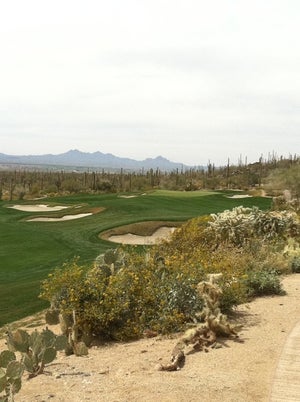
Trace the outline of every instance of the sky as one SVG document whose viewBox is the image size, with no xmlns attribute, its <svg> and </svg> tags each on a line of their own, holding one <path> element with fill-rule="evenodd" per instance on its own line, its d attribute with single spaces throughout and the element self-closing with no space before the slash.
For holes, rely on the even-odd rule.
<svg viewBox="0 0 300 402">
<path fill-rule="evenodd" d="M 262 154 L 266 158 L 271 154 L 286 156 L 300 152 L 300 0 L 57 0 L 0 0 L 0 153 L 15 155 L 62 153 L 72 149 L 88 152 L 101 152 L 141 160 L 161 155 L 173 161 L 193 165 L 202 165 L 209 162 L 221 165 L 241 159 L 250 162 L 257 161 Z"/>
</svg>

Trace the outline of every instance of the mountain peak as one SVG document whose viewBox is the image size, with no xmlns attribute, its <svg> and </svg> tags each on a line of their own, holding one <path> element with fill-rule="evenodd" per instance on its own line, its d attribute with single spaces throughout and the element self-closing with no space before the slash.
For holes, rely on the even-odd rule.
<svg viewBox="0 0 300 402">
<path fill-rule="evenodd" d="M 121 168 L 133 171 L 138 171 L 142 169 L 159 169 L 163 171 L 172 171 L 185 165 L 181 163 L 172 162 L 160 155 L 155 158 L 148 158 L 142 161 L 138 161 L 133 159 L 119 157 L 109 153 L 105 154 L 99 151 L 91 153 L 81 151 L 77 149 L 72 149 L 67 152 L 55 155 L 51 154 L 43 155 L 24 155 L 20 156 L 16 155 L 10 155 L 0 154 L 0 164 L 13 164 L 36 165 L 46 165 L 61 166 L 75 168 L 79 167 L 84 168 L 97 168 L 114 170 L 121 169 Z"/>
</svg>

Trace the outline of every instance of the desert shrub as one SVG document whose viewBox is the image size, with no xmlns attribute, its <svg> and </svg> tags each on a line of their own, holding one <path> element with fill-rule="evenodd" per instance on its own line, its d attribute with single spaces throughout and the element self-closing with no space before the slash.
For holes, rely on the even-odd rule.
<svg viewBox="0 0 300 402">
<path fill-rule="evenodd" d="M 201 311 L 203 305 L 203 301 L 199 296 L 197 289 L 197 285 L 203 276 L 203 274 L 192 269 L 190 271 L 186 269 L 181 272 L 177 270 L 164 268 L 157 277 L 157 281 L 155 285 L 156 291 L 157 309 L 152 317 L 148 317 L 148 325 L 155 330 L 164 333 L 172 332 L 182 329 L 185 323 L 192 322 L 197 312 Z"/>
<path fill-rule="evenodd" d="M 246 275 L 244 280 L 248 293 L 250 297 L 256 296 L 269 295 L 279 295 L 283 293 L 283 290 L 280 281 L 280 279 L 276 271 L 259 270 L 261 271 L 251 271 Z"/>
<path fill-rule="evenodd" d="M 222 280 L 219 284 L 222 291 L 222 295 L 220 297 L 220 310 L 225 313 L 227 313 L 240 304 L 248 301 L 249 299 L 246 285 L 242 279 L 242 277 L 237 278 L 235 277 L 231 280 Z"/>
<path fill-rule="evenodd" d="M 284 249 L 284 254 L 288 261 L 290 265 L 291 271 L 294 273 L 300 273 L 300 249 L 299 242 L 294 239 L 289 239 Z"/>
<path fill-rule="evenodd" d="M 124 265 L 112 270 L 112 253 L 109 249 L 106 257 L 98 258 L 96 265 L 89 268 L 81 267 L 77 259 L 61 268 L 56 270 L 42 284 L 41 297 L 47 300 L 62 313 L 67 314 L 76 311 L 77 324 L 82 333 L 87 326 L 93 334 L 104 338 L 120 340 L 138 338 L 147 328 L 164 333 L 182 329 L 185 323 L 192 320 L 196 312 L 202 309 L 202 301 L 196 291 L 196 286 L 203 277 L 203 272 L 192 266 L 181 269 L 180 265 L 170 267 L 162 260 L 153 255 L 147 257 L 133 253 L 128 255 L 123 259 Z M 109 262 L 105 266 L 105 260 Z M 116 261 L 121 259 L 116 257 Z M 123 251 L 119 252 L 124 255 Z"/>
<path fill-rule="evenodd" d="M 110 193 L 116 192 L 116 188 L 114 184 L 111 182 L 107 180 L 104 180 L 96 183 L 96 188 L 98 191 Z"/>
<path fill-rule="evenodd" d="M 40 296 L 42 298 L 51 301 L 51 307 L 56 308 L 65 305 L 63 309 L 65 313 L 72 313 L 73 309 L 78 306 L 79 301 L 85 291 L 83 284 L 85 278 L 87 267 L 81 266 L 78 264 L 79 259 L 75 258 L 74 260 L 64 263 L 61 269 L 57 268 L 54 272 L 48 275 L 48 280 L 42 281 L 42 292 Z"/>
<path fill-rule="evenodd" d="M 72 177 L 68 177 L 70 178 L 65 179 L 63 183 L 64 192 L 65 191 L 72 193 L 79 193 L 81 189 L 82 191 L 82 187 L 81 183 Z"/>
<path fill-rule="evenodd" d="M 284 252 L 285 241 L 269 242 L 262 242 L 258 239 L 252 239 L 247 245 L 243 247 L 243 252 L 250 254 L 249 255 L 248 264 L 245 270 L 246 273 L 250 271 L 275 271 L 278 275 L 290 273 L 290 264 L 289 260 Z"/>
<path fill-rule="evenodd" d="M 88 329 L 90 333 L 103 338 L 121 340 L 138 338 L 146 330 L 150 329 L 161 333 L 166 333 L 181 330 L 189 322 L 194 322 L 203 306 L 203 300 L 197 291 L 197 285 L 212 273 L 223 273 L 219 285 L 222 291 L 220 305 L 221 311 L 227 311 L 254 296 L 280 294 L 281 288 L 279 274 L 288 272 L 291 262 L 290 254 L 283 253 L 288 239 L 294 238 L 294 234 L 299 230 L 299 224 L 294 214 L 283 212 L 263 212 L 255 208 L 246 208 L 240 207 L 220 214 L 196 218 L 191 220 L 176 230 L 169 241 L 155 246 L 145 254 L 132 250 L 125 253 L 123 249 L 109 250 L 97 258 L 92 266 L 81 266 L 76 259 L 55 270 L 42 285 L 41 297 L 47 300 L 64 315 L 76 314 L 76 324 L 82 334 Z"/>
<path fill-rule="evenodd" d="M 242 246 L 248 242 L 251 238 L 259 238 L 263 241 L 269 241 L 280 238 L 286 238 L 292 235 L 295 236 L 299 234 L 299 222 L 295 213 L 288 211 L 262 211 L 255 207 L 249 208 L 237 207 L 231 210 L 227 210 L 221 213 L 211 215 L 212 220 L 208 223 L 208 227 L 206 231 L 217 243 L 229 243 L 238 246 Z"/>
<path fill-rule="evenodd" d="M 159 252 L 167 255 L 176 257 L 176 261 L 178 258 L 178 256 L 185 256 L 181 259 L 183 259 L 193 254 L 194 251 L 197 250 L 204 245 L 212 243 L 212 238 L 204 231 L 207 227 L 208 223 L 212 218 L 209 216 L 201 216 L 190 220 L 175 230 L 171 237 L 171 241 L 165 241 L 156 247 L 159 251 Z"/>
<path fill-rule="evenodd" d="M 293 273 L 300 273 L 300 258 L 298 255 L 297 257 L 293 257 L 292 261 L 291 262 L 291 269 Z"/>
<path fill-rule="evenodd" d="M 201 266 L 203 274 L 216 273 L 223 273 L 223 278 L 220 284 L 223 293 L 220 303 L 221 309 L 228 311 L 233 307 L 249 299 L 249 296 L 254 294 L 258 295 L 278 293 L 278 287 L 274 285 L 276 275 L 290 272 L 290 260 L 283 251 L 289 239 L 292 239 L 299 228 L 299 224 L 296 215 L 284 211 L 280 213 L 260 211 L 256 208 L 247 208 L 239 207 L 229 211 L 207 217 L 202 217 L 193 219 L 175 231 L 170 242 L 159 246 L 161 254 L 171 266 L 180 263 L 182 268 L 190 264 Z M 254 291 L 251 282 L 243 280 L 251 273 L 261 272 L 265 283 L 257 286 L 259 290 Z M 276 283 L 281 279 L 276 278 Z M 266 286 L 269 279 L 270 285 Z"/>
</svg>

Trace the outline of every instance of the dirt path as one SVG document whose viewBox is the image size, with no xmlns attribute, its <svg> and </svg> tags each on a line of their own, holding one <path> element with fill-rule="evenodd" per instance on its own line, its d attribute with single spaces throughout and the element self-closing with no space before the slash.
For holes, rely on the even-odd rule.
<svg viewBox="0 0 300 402">
<path fill-rule="evenodd" d="M 273 384 L 271 398 L 271 402 L 289 402 L 300 401 L 300 319 L 288 337 L 286 342 L 278 364 Z"/>
<path fill-rule="evenodd" d="M 42 375 L 30 380 L 24 379 L 21 391 L 16 397 L 16 402 L 40 402 L 44 401 L 65 402 L 99 401 L 104 402 L 153 402 L 157 401 L 168 402 L 265 402 L 269 401 L 278 362 L 288 335 L 300 318 L 300 274 L 286 277 L 282 282 L 288 295 L 260 298 L 249 304 L 238 307 L 238 319 L 244 326 L 240 336 L 240 342 L 226 340 L 222 348 L 212 350 L 207 353 L 201 352 L 187 356 L 185 365 L 180 372 L 163 372 L 156 370 L 159 363 L 168 361 L 176 339 L 151 338 L 125 344 L 109 344 L 90 349 L 89 356 L 82 358 L 60 354 L 57 360 L 48 366 L 49 375 Z"/>
</svg>

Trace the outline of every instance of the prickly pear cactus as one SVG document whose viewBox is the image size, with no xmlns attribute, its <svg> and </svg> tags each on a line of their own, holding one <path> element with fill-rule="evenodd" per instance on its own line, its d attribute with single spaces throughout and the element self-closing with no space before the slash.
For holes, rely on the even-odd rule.
<svg viewBox="0 0 300 402">
<path fill-rule="evenodd" d="M 121 250 L 117 249 L 108 249 L 104 254 L 100 254 L 95 260 L 95 264 L 94 265 L 99 268 L 109 276 L 114 274 L 118 272 L 118 271 L 125 263 L 125 255 Z"/>
<path fill-rule="evenodd" d="M 6 368 L 10 361 L 14 361 L 16 360 L 16 356 L 15 353 L 9 350 L 5 350 L 1 352 L 0 357 L 0 367 Z"/>
<path fill-rule="evenodd" d="M 26 331 L 19 329 L 16 332 L 12 333 L 8 330 L 7 337 L 7 343 L 9 350 L 13 351 L 17 351 L 22 353 L 26 353 L 28 351 L 29 347 L 29 340 L 30 336 L 29 335 Z"/>
<path fill-rule="evenodd" d="M 7 343 L 10 350 L 15 350 L 21 352 L 22 356 L 22 364 L 29 373 L 29 377 L 33 377 L 44 372 L 44 367 L 56 358 L 57 351 L 65 349 L 67 345 L 67 339 L 64 335 L 57 336 L 47 328 L 41 332 L 35 331 L 29 335 L 26 331 L 18 330 L 14 333 L 8 332 L 7 337 Z M 2 360 L 12 359 L 14 356 L 6 354 L 2 358 Z"/>
<path fill-rule="evenodd" d="M 73 325 L 69 328 L 68 341 L 68 347 L 66 351 L 67 354 L 73 354 L 73 353 L 77 356 L 81 356 L 89 354 L 88 353 L 88 349 L 86 345 L 83 341 L 80 340 L 79 332 L 79 327 L 77 324 L 75 311 L 73 311 L 73 315 L 72 317 L 73 321 Z"/>
<path fill-rule="evenodd" d="M 48 325 L 55 325 L 59 324 L 59 310 L 54 308 L 50 308 L 46 311 L 45 316 L 45 320 Z"/>
<path fill-rule="evenodd" d="M 87 355 L 88 353 L 88 349 L 87 345 L 91 344 L 93 337 L 89 328 L 85 326 L 80 329 L 76 322 L 76 314 L 74 310 L 72 314 L 60 313 L 58 314 L 58 318 L 62 334 L 64 334 L 61 337 L 57 336 L 55 345 L 57 345 L 55 350 L 61 350 L 64 349 L 67 356 L 74 354 L 78 356 Z M 58 349 L 58 345 L 64 345 L 59 348 Z"/>
<path fill-rule="evenodd" d="M 61 313 L 59 315 L 59 322 L 62 334 L 68 336 L 69 330 L 73 325 L 74 324 L 72 315 L 71 314 Z"/>
<path fill-rule="evenodd" d="M 2 402 L 14 401 L 14 394 L 18 393 L 21 388 L 22 383 L 21 379 L 24 371 L 24 365 L 20 362 L 16 361 L 16 356 L 14 352 L 6 350 L 0 353 L 0 401 Z"/>
<path fill-rule="evenodd" d="M 76 356 L 81 356 L 88 355 L 88 349 L 84 342 L 76 342 L 78 343 L 74 343 L 73 349 Z"/>
</svg>

